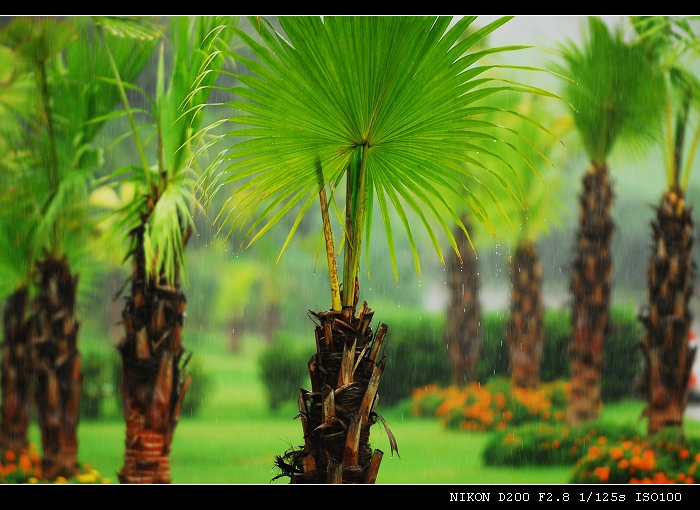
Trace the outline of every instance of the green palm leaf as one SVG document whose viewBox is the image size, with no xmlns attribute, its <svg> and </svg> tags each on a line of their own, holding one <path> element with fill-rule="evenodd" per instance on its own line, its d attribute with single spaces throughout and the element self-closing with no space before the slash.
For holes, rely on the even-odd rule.
<svg viewBox="0 0 700 510">
<path fill-rule="evenodd" d="M 495 140 L 474 117 L 493 95 L 511 91 L 551 96 L 549 92 L 519 83 L 510 83 L 488 76 L 498 66 L 476 64 L 489 54 L 526 49 L 520 46 L 474 50 L 479 42 L 510 19 L 506 16 L 460 40 L 476 18 L 467 16 L 454 22 L 448 17 L 280 17 L 281 32 L 276 32 L 266 20 L 250 19 L 260 40 L 239 29 L 236 33 L 254 53 L 254 58 L 236 55 L 252 74 L 235 74 L 241 85 L 229 87 L 235 98 L 226 104 L 235 111 L 229 135 L 236 138 L 227 155 L 226 182 L 238 184 L 230 199 L 231 210 L 221 211 L 216 221 L 229 223 L 229 234 L 239 236 L 243 246 L 248 246 L 290 212 L 297 214 L 295 226 L 323 187 L 328 186 L 332 200 L 340 200 L 348 218 L 343 222 L 346 290 L 356 275 L 362 243 L 369 247 L 375 199 L 378 203 L 394 273 L 398 280 L 392 221 L 397 215 L 413 252 L 416 269 L 420 275 L 420 264 L 410 211 L 427 231 L 438 256 L 443 259 L 435 229 L 443 230 L 456 250 L 449 223 L 462 225 L 455 202 L 473 211 L 478 220 L 491 227 L 493 222 L 479 200 L 485 196 L 498 203 L 502 196 L 520 196 L 515 172 L 493 171 L 490 161 L 502 158 L 487 147 Z M 345 197 L 334 188 L 344 177 L 349 184 Z M 493 174 L 492 188 L 483 184 L 481 176 Z M 465 184 L 470 182 L 480 189 L 478 195 Z M 515 150 L 510 157 L 520 157 Z"/>
<path fill-rule="evenodd" d="M 578 109 L 574 119 L 584 147 L 592 162 L 599 165 L 606 161 L 619 140 L 624 139 L 626 148 L 639 152 L 658 136 L 659 130 L 660 96 L 663 92 L 663 86 L 658 73 L 647 57 L 643 47 L 626 42 L 620 26 L 611 31 L 599 17 L 589 17 L 588 22 L 588 31 L 584 36 L 584 43 L 579 45 L 571 41 L 561 46 L 564 61 L 555 65 L 555 70 L 571 78 L 572 82 L 566 82 L 561 95 Z"/>
<path fill-rule="evenodd" d="M 136 199 L 109 212 L 117 214 L 119 219 L 112 223 L 111 234 L 126 234 L 131 243 L 128 257 L 135 256 L 137 239 L 131 238 L 131 233 L 144 222 L 143 247 L 148 277 L 163 273 L 171 286 L 181 279 L 183 284 L 187 284 L 185 252 L 186 231 L 194 227 L 193 214 L 198 205 L 197 189 L 197 173 L 193 154 L 204 152 L 193 145 L 201 141 L 206 147 L 207 141 L 193 135 L 198 131 L 203 119 L 203 107 L 226 60 L 225 53 L 231 38 L 227 27 L 236 25 L 233 17 L 171 17 L 168 38 L 171 44 L 167 56 L 164 44 L 160 45 L 157 63 L 155 94 L 150 95 L 116 73 L 112 81 L 118 85 L 125 108 L 122 113 L 127 116 L 131 124 L 130 138 L 136 143 L 141 160 L 140 166 L 130 164 L 113 171 L 111 187 L 129 182 L 135 186 Z M 132 108 L 126 93 L 127 89 L 137 92 L 144 98 L 149 108 Z M 149 161 L 150 154 L 155 154 L 155 161 Z M 165 69 L 171 65 L 172 71 L 168 74 Z"/>
</svg>

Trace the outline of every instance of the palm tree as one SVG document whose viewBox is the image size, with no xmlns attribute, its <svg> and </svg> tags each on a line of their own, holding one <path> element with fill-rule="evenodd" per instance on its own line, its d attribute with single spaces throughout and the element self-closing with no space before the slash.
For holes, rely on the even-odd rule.
<svg viewBox="0 0 700 510">
<path fill-rule="evenodd" d="M 31 284 L 31 258 L 28 239 L 22 229 L 23 219 L 32 212 L 19 194 L 21 177 L 26 167 L 28 154 L 25 124 L 33 115 L 33 78 L 30 71 L 14 49 L 5 45 L 0 45 L 0 73 L 3 77 L 3 84 L 0 88 L 0 153 L 4 154 L 0 161 L 0 172 L 2 176 L 0 192 L 0 208 L 4 211 L 0 223 L 0 245 L 7 247 L 0 252 L 0 299 L 4 303 L 3 318 L 3 338 L 0 369 L 0 383 L 2 398 L 0 409 L 0 449 L 19 452 L 29 446 L 28 434 L 30 422 L 32 380 L 31 359 L 29 344 L 29 292 Z"/>
<path fill-rule="evenodd" d="M 567 410 L 567 423 L 575 425 L 596 419 L 602 406 L 601 393 L 601 373 L 603 365 L 603 343 L 608 324 L 613 269 L 611 253 L 611 244 L 614 227 L 612 216 L 614 191 L 607 162 L 613 148 L 626 142 L 625 148 L 633 148 L 632 141 L 648 140 L 655 130 L 654 116 L 658 108 L 653 95 L 659 91 L 655 84 L 653 69 L 649 64 L 641 48 L 625 42 L 621 28 L 610 29 L 597 17 L 589 17 L 588 30 L 580 47 L 571 41 L 562 47 L 563 61 L 556 69 L 574 80 L 564 84 L 562 96 L 577 108 L 573 123 L 590 163 L 583 177 L 579 205 L 579 223 L 573 260 L 570 290 L 572 294 L 572 337 L 569 347 L 571 370 L 571 388 Z"/>
<path fill-rule="evenodd" d="M 489 150 L 483 124 L 471 116 L 490 110 L 488 101 L 479 107 L 475 102 L 505 90 L 548 94 L 540 89 L 488 78 L 489 66 L 473 65 L 487 54 L 526 48 L 518 46 L 473 51 L 473 45 L 509 20 L 503 17 L 457 42 L 477 17 L 463 17 L 451 25 L 451 17 L 305 17 L 279 17 L 279 32 L 267 19 L 249 18 L 259 40 L 238 29 L 237 33 L 257 58 L 238 57 L 253 74 L 237 74 L 241 85 L 230 89 L 238 97 L 227 104 L 237 113 L 229 120 L 241 127 L 228 133 L 241 138 L 227 152 L 228 166 L 221 177 L 241 185 L 230 195 L 231 208 L 222 208 L 217 221 L 230 224 L 228 235 L 240 240 L 242 249 L 258 239 L 286 214 L 294 211 L 295 222 L 282 248 L 281 256 L 309 207 L 319 201 L 329 270 L 330 310 L 309 313 L 315 324 L 316 353 L 309 362 L 311 390 L 302 390 L 298 398 L 305 445 L 291 448 L 275 460 L 281 477 L 288 477 L 292 483 L 375 483 L 383 452 L 369 445 L 370 428 L 381 417 L 375 412 L 379 384 L 386 358 L 379 356 L 389 326 L 370 327 L 375 312 L 359 297 L 359 271 L 363 252 L 369 254 L 371 225 L 378 206 L 396 281 L 398 277 L 392 220 L 398 218 L 405 229 L 419 276 L 420 264 L 411 224 L 424 226 L 443 265 L 445 260 L 433 227 L 437 221 L 455 251 L 458 247 L 450 226 L 456 223 L 465 234 L 467 230 L 447 196 L 472 213 L 474 220 L 490 225 L 480 199 L 516 194 L 506 181 L 478 198 L 461 179 L 474 183 L 490 169 L 482 160 L 498 157 Z M 341 246 L 335 243 L 333 228 L 342 227 Z M 398 448 L 392 435 L 388 432 L 392 453 Z M 337 249 L 342 249 L 343 261 L 338 268 Z"/>
<path fill-rule="evenodd" d="M 447 266 L 449 282 L 450 304 L 447 308 L 447 324 L 445 333 L 449 358 L 451 363 L 451 384 L 456 385 L 465 385 L 477 380 L 477 369 L 483 341 L 483 333 L 481 325 L 483 320 L 480 292 L 481 283 L 478 259 L 469 239 L 458 227 L 453 227 L 453 236 L 457 241 L 458 251 L 450 251 Z M 460 219 L 470 233 L 473 228 L 468 216 L 463 215 Z"/>
<path fill-rule="evenodd" d="M 556 172 L 557 165 L 553 162 L 562 159 L 563 144 L 557 143 L 571 124 L 571 116 L 543 106 L 543 101 L 538 96 L 526 96 L 509 106 L 523 116 L 509 121 L 508 126 L 519 136 L 510 136 L 512 145 L 535 161 L 535 173 L 524 163 L 514 165 L 522 194 L 521 202 L 508 203 L 507 213 L 513 224 L 502 226 L 515 248 L 508 262 L 511 288 L 509 300 L 509 311 L 505 333 L 509 356 L 511 381 L 516 386 L 524 388 L 535 388 L 539 383 L 540 366 L 544 340 L 544 307 L 542 281 L 542 267 L 538 245 L 539 240 L 558 224 L 558 219 L 562 216 L 563 204 L 560 198 L 561 175 Z M 546 119 L 550 121 L 553 132 L 548 133 L 539 127 Z M 492 122 L 498 126 L 498 116 L 492 115 Z M 535 159 L 536 151 L 542 151 L 542 158 Z M 532 119 L 541 124 L 532 124 Z"/>
<path fill-rule="evenodd" d="M 75 317 L 78 279 L 71 266 L 77 265 L 90 234 L 86 205 L 90 183 L 100 163 L 100 151 L 91 144 L 105 121 L 95 120 L 109 113 L 120 99 L 113 85 L 103 80 L 109 70 L 103 47 L 91 42 L 95 27 L 90 19 L 63 20 L 22 17 L 13 20 L 2 32 L 2 41 L 31 67 L 35 85 L 33 96 L 37 106 L 30 124 L 29 158 L 19 194 L 23 203 L 28 203 L 32 213 L 26 216 L 22 227 L 29 233 L 33 286 L 29 327 L 35 403 L 42 441 L 42 476 L 51 481 L 60 476 L 70 478 L 78 472 L 77 449 L 78 410 L 82 383 L 81 359 L 78 347 L 79 320 Z M 132 41 L 119 52 L 118 61 L 124 73 L 132 77 L 146 64 L 138 41 Z"/>
<path fill-rule="evenodd" d="M 171 17 L 169 39 L 172 44 L 170 80 L 166 83 L 166 55 L 164 43 L 159 46 L 155 97 L 151 99 L 146 92 L 132 85 L 127 86 L 146 96 L 152 108 L 140 111 L 133 109 L 126 94 L 127 83 L 115 67 L 115 75 L 142 164 L 115 171 L 115 184 L 131 183 L 136 191 L 133 199 L 117 211 L 119 219 L 115 226 L 128 234 L 128 259 L 131 264 L 130 290 L 122 313 L 125 335 L 118 346 L 122 375 L 121 386 L 126 433 L 126 447 L 124 464 L 118 474 L 121 483 L 170 483 L 170 455 L 173 436 L 192 376 L 185 371 L 190 354 L 184 347 L 182 335 L 186 302 L 183 286 L 187 284 L 185 249 L 194 227 L 195 193 L 197 175 L 191 164 L 193 147 L 192 136 L 202 121 L 201 105 L 207 101 L 214 79 L 226 60 L 221 51 L 228 46 L 228 26 L 234 24 L 230 18 L 198 17 Z M 152 167 L 142 136 L 143 132 L 155 144 Z"/>
<path fill-rule="evenodd" d="M 650 436 L 666 428 L 677 428 L 682 432 L 684 414 L 688 396 L 688 383 L 697 348 L 688 344 L 693 318 L 689 304 L 692 297 L 696 268 L 692 255 L 694 241 L 692 209 L 684 200 L 700 136 L 700 81 L 690 68 L 700 53 L 697 18 L 632 17 L 633 25 L 639 36 L 639 45 L 644 48 L 654 64 L 659 66 L 664 76 L 664 94 L 660 95 L 665 108 L 664 124 L 665 138 L 663 145 L 665 156 L 666 189 L 655 209 L 656 217 L 651 223 L 653 239 L 647 274 L 647 303 L 639 317 L 645 329 L 643 348 L 646 363 L 642 381 L 647 402 L 644 413 L 648 418 L 648 432 Z"/>
</svg>

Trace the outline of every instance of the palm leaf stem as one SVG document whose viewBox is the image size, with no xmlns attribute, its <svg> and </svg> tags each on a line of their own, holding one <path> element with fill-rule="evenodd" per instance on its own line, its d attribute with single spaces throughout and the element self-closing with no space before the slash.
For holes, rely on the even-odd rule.
<svg viewBox="0 0 700 510">
<path fill-rule="evenodd" d="M 321 179 L 321 186 L 319 192 L 320 205 L 323 219 L 323 234 L 325 242 L 326 252 L 328 264 L 331 295 L 331 309 L 339 312 L 342 308 L 338 278 L 338 274 L 332 230 L 328 210 L 328 205 L 325 188 L 322 175 L 322 171 L 319 164 L 319 172 Z"/>
<path fill-rule="evenodd" d="M 39 110 L 46 121 L 50 148 L 49 154 L 50 158 L 45 169 L 51 197 L 55 196 L 58 191 L 59 184 L 58 163 L 58 158 L 55 135 L 53 117 L 51 105 L 51 97 L 47 79 L 46 68 L 46 62 L 42 59 L 38 64 L 38 76 L 40 92 L 39 97 Z M 50 240 L 51 246 L 58 246 L 59 237 L 58 230 L 58 226 L 55 222 L 51 227 Z"/>
<path fill-rule="evenodd" d="M 344 260 L 344 289 L 342 303 L 344 307 L 354 307 L 357 298 L 355 284 L 359 271 L 364 215 L 366 208 L 368 192 L 367 177 L 367 162 L 368 144 L 359 147 L 360 153 L 360 161 L 353 160 L 350 164 L 346 178 L 347 187 L 346 198 L 347 203 L 346 216 L 346 229 L 348 237 L 347 249 Z"/>
</svg>

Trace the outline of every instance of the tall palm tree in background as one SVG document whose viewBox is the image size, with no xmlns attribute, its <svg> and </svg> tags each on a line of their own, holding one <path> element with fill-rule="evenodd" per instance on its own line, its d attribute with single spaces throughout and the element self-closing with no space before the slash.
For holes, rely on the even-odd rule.
<svg viewBox="0 0 700 510">
<path fill-rule="evenodd" d="M 509 276 L 511 285 L 508 318 L 506 324 L 505 336 L 509 355 L 511 381 L 516 386 L 524 388 L 535 388 L 539 383 L 540 366 L 544 340 L 544 306 L 542 282 L 542 265 L 538 248 L 538 241 L 555 227 L 563 209 L 563 203 L 558 198 L 562 177 L 557 170 L 563 157 L 564 146 L 559 142 L 571 124 L 571 116 L 550 107 L 544 107 L 544 101 L 539 96 L 528 96 L 514 99 L 503 96 L 504 110 L 510 108 L 522 116 L 507 121 L 508 128 L 515 133 L 504 138 L 535 163 L 535 171 L 526 165 L 526 160 L 514 165 L 522 195 L 521 202 L 509 202 L 505 206 L 512 224 L 501 226 L 514 250 L 513 255 L 508 255 Z M 498 112 L 487 117 L 497 126 L 502 113 Z M 538 126 L 547 121 L 551 122 L 549 133 Z M 499 148 L 505 159 L 508 148 L 502 143 Z M 541 151 L 542 157 L 536 159 L 537 151 Z M 506 124 L 501 117 L 500 124 Z"/>
<path fill-rule="evenodd" d="M 565 83 L 561 95 L 575 106 L 574 125 L 590 164 L 583 177 L 579 205 L 579 221 L 571 273 L 572 315 L 572 337 L 569 347 L 571 370 L 571 389 L 567 409 L 567 423 L 574 425 L 597 419 L 602 406 L 601 393 L 601 373 L 603 365 L 603 344 L 608 321 L 613 270 L 611 244 L 614 228 L 612 213 L 614 192 L 607 161 L 614 147 L 624 144 L 624 148 L 635 148 L 632 142 L 649 140 L 655 133 L 658 103 L 654 96 L 659 92 L 654 73 L 642 49 L 625 42 L 621 28 L 609 29 L 599 17 L 590 17 L 583 42 L 579 45 L 571 41 L 561 47 L 562 59 L 556 68 L 574 81 Z"/>
<path fill-rule="evenodd" d="M 172 43 L 167 60 L 164 42 L 159 45 L 155 97 L 150 98 L 147 92 L 127 83 L 125 78 L 115 67 L 115 77 L 123 94 L 122 98 L 140 159 L 140 166 L 130 166 L 116 170 L 114 184 L 133 183 L 135 198 L 117 211 L 119 220 L 113 224 L 119 231 L 128 233 L 128 259 L 131 265 L 130 291 L 123 310 L 125 336 L 117 347 L 121 358 L 121 387 L 126 428 L 126 447 L 124 463 L 118 474 L 121 483 L 170 483 L 170 455 L 174 431 L 179 420 L 183 401 L 191 379 L 185 369 L 190 355 L 184 346 L 182 335 L 186 302 L 183 287 L 187 283 L 185 249 L 194 227 L 197 173 L 191 164 L 194 150 L 192 136 L 202 122 L 201 106 L 207 101 L 214 81 L 225 61 L 222 50 L 227 49 L 230 41 L 228 28 L 235 25 L 233 18 L 197 17 L 171 17 L 167 39 Z M 151 107 L 145 110 L 131 108 L 126 89 L 140 91 Z M 170 79 L 166 82 L 166 60 L 170 67 Z M 151 153 L 145 139 L 153 143 Z"/>
<path fill-rule="evenodd" d="M 451 385 L 466 385 L 477 380 L 477 371 L 483 340 L 483 332 L 482 328 L 483 318 L 481 298 L 480 294 L 481 286 L 478 258 L 469 237 L 456 225 L 453 229 L 453 235 L 457 243 L 458 251 L 453 250 L 448 253 L 447 266 L 450 300 L 446 311 L 447 321 L 445 333 L 448 353 L 451 365 Z M 462 215 L 461 220 L 468 232 L 473 232 L 473 227 L 467 215 Z"/>
<path fill-rule="evenodd" d="M 32 211 L 27 200 L 22 200 L 19 194 L 22 173 L 28 163 L 28 138 L 25 125 L 32 117 L 35 103 L 32 99 L 34 84 L 30 66 L 18 56 L 16 49 L 1 44 L 0 51 L 0 152 L 3 156 L 0 160 L 0 210 L 4 211 L 0 219 L 0 267 L 0 301 L 4 303 L 3 318 L 3 339 L 0 366 L 0 380 L 2 399 L 0 407 L 0 449 L 16 452 L 27 449 L 29 445 L 28 432 L 30 423 L 32 376 L 29 342 L 29 292 L 31 284 L 31 253 L 28 238 L 22 228 Z"/>
<path fill-rule="evenodd" d="M 647 403 L 644 413 L 648 418 L 648 434 L 652 435 L 665 428 L 677 427 L 682 431 L 683 421 L 688 395 L 688 383 L 697 348 L 688 344 L 693 319 L 689 304 L 692 297 L 696 268 L 692 255 L 694 241 L 692 209 L 684 200 L 700 139 L 700 81 L 691 68 L 700 54 L 700 41 L 698 37 L 698 18 L 632 17 L 632 23 L 639 37 L 639 45 L 645 49 L 650 60 L 659 67 L 664 77 L 665 93 L 658 96 L 664 107 L 664 133 L 663 144 L 667 187 L 655 209 L 656 217 L 651 223 L 653 239 L 647 274 L 647 302 L 639 317 L 645 329 L 643 344 L 645 368 L 642 380 Z"/>
<path fill-rule="evenodd" d="M 29 124 L 28 158 L 16 192 L 22 207 L 31 209 L 22 224 L 29 243 L 32 267 L 31 314 L 29 329 L 35 402 L 42 442 L 42 478 L 53 480 L 60 476 L 70 478 L 78 472 L 77 449 L 78 410 L 82 385 L 81 359 L 78 347 L 79 324 L 75 314 L 79 278 L 72 267 L 88 268 L 80 260 L 87 260 L 87 240 L 91 234 L 86 204 L 90 185 L 100 164 L 101 151 L 93 146 L 93 140 L 104 124 L 104 116 L 113 110 L 119 98 L 114 85 L 104 80 L 109 69 L 104 46 L 92 43 L 96 28 L 91 19 L 85 18 L 58 21 L 52 18 L 20 18 L 14 19 L 2 32 L 2 41 L 30 66 L 35 85 L 33 96 L 36 106 Z M 116 59 L 125 74 L 135 76 L 145 64 L 139 41 L 124 43 Z"/>
<path fill-rule="evenodd" d="M 487 75 L 491 67 L 474 65 L 488 54 L 526 48 L 515 46 L 474 51 L 472 46 L 508 21 L 505 16 L 458 42 L 477 17 L 461 17 L 454 25 L 449 17 L 280 17 L 280 32 L 263 18 L 249 19 L 262 42 L 240 30 L 236 31 L 258 59 L 238 58 L 254 73 L 237 75 L 242 85 L 231 89 L 237 97 L 228 104 L 236 113 L 230 120 L 241 127 L 229 133 L 241 137 L 226 154 L 230 163 L 220 177 L 240 185 L 230 196 L 230 207 L 222 208 L 217 221 L 230 224 L 229 234 L 241 240 L 241 247 L 248 247 L 290 211 L 297 216 L 281 252 L 286 248 L 306 212 L 317 200 L 320 206 L 329 272 L 330 310 L 309 313 L 315 322 L 316 353 L 309 362 L 311 389 L 301 391 L 298 401 L 305 443 L 277 456 L 278 477 L 289 477 L 291 483 L 375 483 L 383 452 L 370 446 L 370 427 L 381 417 L 374 411 L 386 358 L 379 356 L 388 327 L 385 323 L 373 330 L 370 324 L 375 312 L 359 296 L 359 271 L 362 253 L 369 254 L 371 226 L 378 206 L 396 281 L 398 277 L 392 219 L 403 224 L 420 275 L 419 256 L 411 225 L 423 224 L 443 265 L 445 261 L 434 228 L 438 223 L 455 251 L 458 245 L 450 229 L 454 223 L 467 233 L 454 202 L 471 213 L 474 220 L 492 226 L 480 199 L 498 200 L 519 193 L 503 178 L 495 189 L 484 186 L 477 195 L 463 180 L 476 185 L 480 176 L 491 171 L 487 160 L 499 158 L 490 149 L 494 139 L 473 116 L 491 109 L 488 96 L 509 90 L 550 95 L 533 87 L 494 80 Z M 340 269 L 337 264 L 337 248 L 344 254 Z M 392 452 L 397 448 L 393 436 L 388 431 Z M 332 231 L 341 227 L 340 245 Z"/>
</svg>

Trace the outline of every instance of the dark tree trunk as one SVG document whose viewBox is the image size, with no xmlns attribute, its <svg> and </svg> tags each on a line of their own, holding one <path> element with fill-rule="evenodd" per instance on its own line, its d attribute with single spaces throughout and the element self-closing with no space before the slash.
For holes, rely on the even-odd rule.
<svg viewBox="0 0 700 510">
<path fill-rule="evenodd" d="M 446 337 L 451 366 L 451 383 L 455 385 L 466 385 L 477 380 L 477 371 L 480 354 L 483 342 L 482 324 L 482 310 L 480 298 L 480 284 L 478 260 L 466 236 L 461 229 L 456 229 L 454 233 L 462 259 L 452 249 L 448 263 L 450 298 L 448 310 Z M 463 221 L 469 230 L 468 223 L 464 217 Z"/>
<path fill-rule="evenodd" d="M 166 484 L 171 482 L 170 471 L 170 455 L 173 435 L 180 416 L 182 403 L 192 376 L 184 371 L 188 358 L 182 344 L 182 330 L 186 299 L 179 287 L 175 288 L 168 285 L 164 277 L 147 279 L 143 248 L 143 225 L 132 233 L 136 240 L 132 271 L 131 292 L 127 299 L 123 313 L 125 336 L 117 348 L 121 357 L 123 410 L 126 424 L 126 446 L 124 464 L 117 475 L 121 484 Z"/>
<path fill-rule="evenodd" d="M 315 330 L 317 352 L 309 361 L 311 391 L 302 390 L 299 397 L 299 407 L 305 443 L 303 447 L 290 449 L 282 456 L 276 456 L 276 465 L 282 472 L 274 478 L 288 476 L 291 483 L 312 483 L 375 484 L 383 453 L 380 449 L 373 450 L 369 444 L 370 428 L 380 416 L 374 412 L 380 379 L 386 362 L 385 357 L 377 361 L 388 326 L 382 324 L 374 334 L 369 326 L 373 315 L 365 303 L 357 317 L 353 310 L 347 309 L 343 312 L 309 313 L 318 321 Z M 387 428 L 393 450 L 397 451 L 393 437 Z"/>
<path fill-rule="evenodd" d="M 644 413 L 648 418 L 648 435 L 653 435 L 665 428 L 679 427 L 682 432 L 684 414 L 687 402 L 689 379 L 697 348 L 689 346 L 689 338 L 692 321 L 692 315 L 689 306 L 697 267 L 692 259 L 693 237 L 693 224 L 690 207 L 685 206 L 682 194 L 665 193 L 657 210 L 656 220 L 652 222 L 653 240 L 652 252 L 649 262 L 647 276 L 648 291 L 647 306 L 639 316 L 645 330 L 643 345 L 645 367 L 642 382 L 647 403 Z"/>
<path fill-rule="evenodd" d="M 3 314 L 4 340 L 2 347 L 2 355 L 0 381 L 2 389 L 2 401 L 0 413 L 0 449 L 9 450 L 16 452 L 27 449 L 29 445 L 28 434 L 31 412 L 32 398 L 31 394 L 33 373 L 30 346 L 28 316 L 28 293 L 26 287 L 21 287 L 8 297 Z"/>
<path fill-rule="evenodd" d="M 79 472 L 77 434 L 79 418 L 79 407 L 82 385 L 81 357 L 78 350 L 78 339 L 79 325 L 74 316 L 78 277 L 71 274 L 67 260 L 55 258 L 49 255 L 37 263 L 37 271 L 39 280 L 38 293 L 33 302 L 34 312 L 31 339 L 34 361 L 35 399 L 42 444 L 42 477 L 47 480 L 54 480 L 59 477 L 71 478 Z"/>
<path fill-rule="evenodd" d="M 571 364 L 571 387 L 567 408 L 567 422 L 573 426 L 597 419 L 602 408 L 601 389 L 601 379 L 603 364 L 603 342 L 608 324 L 612 275 L 611 241 L 614 229 L 611 212 L 614 198 L 613 191 L 606 166 L 589 170 L 584 177 L 579 210 L 579 229 L 577 233 L 575 258 L 572 270 L 571 291 L 573 296 L 572 323 L 572 338 L 568 348 Z"/>
<path fill-rule="evenodd" d="M 511 267 L 511 282 L 512 288 L 510 302 L 509 318 L 506 331 L 506 336 L 510 360 L 511 379 L 514 385 L 524 388 L 535 388 L 539 383 L 540 361 L 543 348 L 544 336 L 543 330 L 544 312 L 541 291 L 542 267 L 535 244 L 529 241 L 523 241 L 518 245 Z"/>
</svg>

